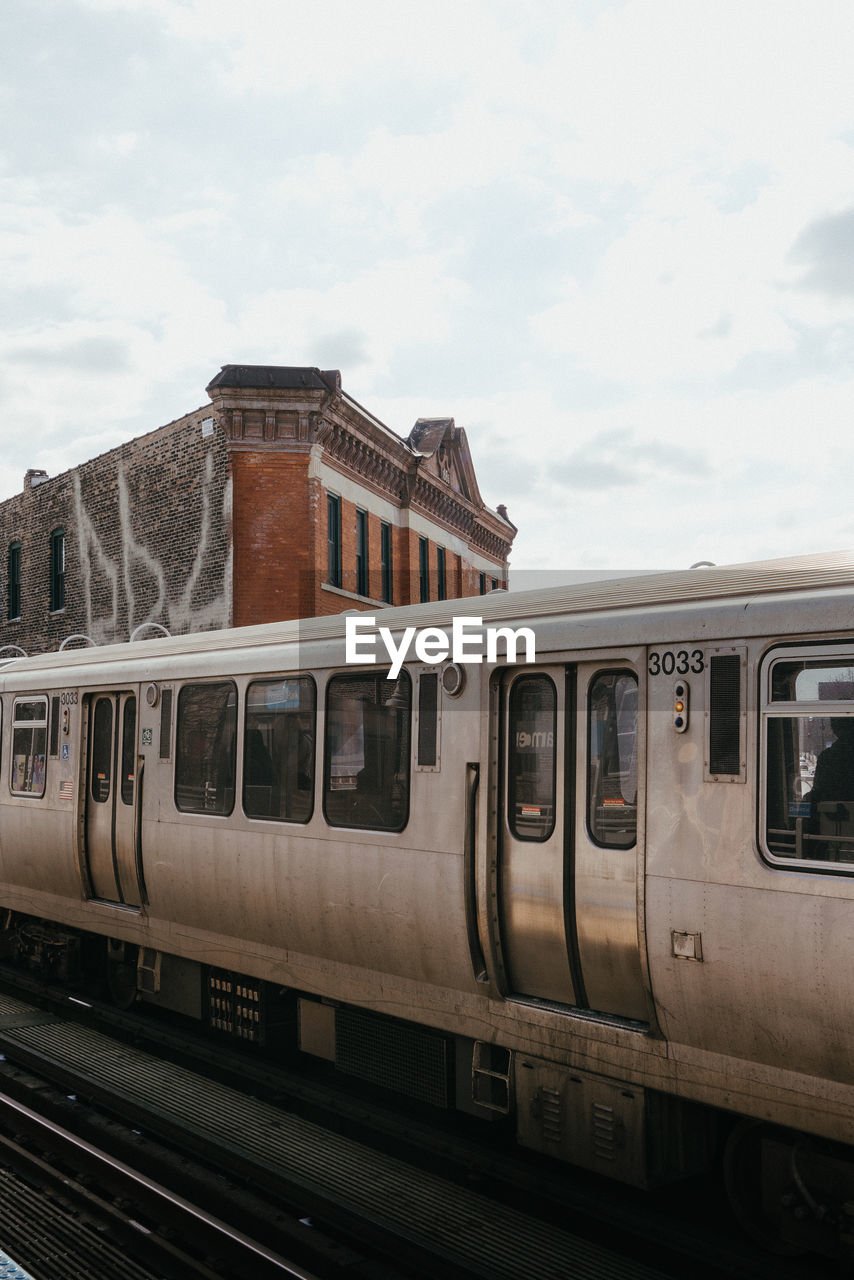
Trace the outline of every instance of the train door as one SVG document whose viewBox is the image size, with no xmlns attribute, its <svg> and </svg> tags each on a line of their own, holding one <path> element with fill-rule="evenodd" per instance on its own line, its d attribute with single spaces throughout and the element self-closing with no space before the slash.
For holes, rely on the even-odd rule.
<svg viewBox="0 0 854 1280">
<path fill-rule="evenodd" d="M 141 906 L 141 864 L 139 860 L 139 780 L 137 773 L 137 691 L 109 692 L 91 694 L 88 707 L 87 766 L 85 814 L 85 853 L 93 897 L 132 906 Z"/>
<path fill-rule="evenodd" d="M 575 1005 L 581 1003 L 572 922 L 566 916 L 572 893 L 568 882 L 564 817 L 567 771 L 565 723 L 567 714 L 567 692 L 571 692 L 563 667 L 537 667 L 514 672 L 506 681 L 502 693 L 505 748 L 503 754 L 504 796 L 500 869 L 501 930 L 503 959 L 508 981 L 514 993 Z"/>
<path fill-rule="evenodd" d="M 502 691 L 502 813 L 499 830 L 499 917 L 500 949 L 511 993 L 644 1022 L 648 1018 L 640 940 L 638 879 L 641 856 L 643 797 L 638 725 L 639 665 L 598 661 L 564 666 L 525 667 L 507 674 Z"/>
</svg>

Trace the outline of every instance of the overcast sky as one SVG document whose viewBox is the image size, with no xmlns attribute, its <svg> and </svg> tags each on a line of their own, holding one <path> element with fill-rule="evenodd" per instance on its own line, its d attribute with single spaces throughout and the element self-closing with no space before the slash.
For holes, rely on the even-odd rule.
<svg viewBox="0 0 854 1280">
<path fill-rule="evenodd" d="M 485 502 L 505 505 L 518 530 L 513 568 L 677 568 L 854 546 L 854 1 L 844 0 L 274 0 L 2 0 L 0 95 L 0 499 L 18 491 L 28 466 L 56 473 L 204 404 L 204 387 L 224 363 L 271 363 L 341 368 L 345 390 L 404 437 L 418 416 L 452 416 L 467 432 Z"/>
</svg>

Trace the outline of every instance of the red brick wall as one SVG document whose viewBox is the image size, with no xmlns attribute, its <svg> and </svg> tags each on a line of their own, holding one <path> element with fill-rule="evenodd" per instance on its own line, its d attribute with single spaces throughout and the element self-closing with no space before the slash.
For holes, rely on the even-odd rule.
<svg viewBox="0 0 854 1280">
<path fill-rule="evenodd" d="M 309 454 L 298 452 L 233 452 L 231 457 L 233 484 L 234 604 L 234 625 L 245 625 L 312 615 L 316 609 L 313 589 L 317 517 L 308 480 Z"/>
<path fill-rule="evenodd" d="M 352 608 L 371 608 L 367 600 L 352 598 L 356 593 L 356 502 L 341 496 L 341 590 L 348 595 L 327 589 L 327 488 L 308 474 L 309 454 L 301 452 L 233 451 L 234 625 L 249 625 L 278 619 L 333 615 Z M 393 605 L 420 602 L 419 532 L 392 524 Z M 446 548 L 446 588 L 448 599 L 479 593 L 479 573 L 466 560 L 431 538 L 428 543 L 431 600 L 437 600 L 437 544 Z M 368 595 L 371 601 L 381 601 L 381 516 L 368 512 Z M 501 573 L 497 565 L 487 576 L 487 587 Z"/>
</svg>

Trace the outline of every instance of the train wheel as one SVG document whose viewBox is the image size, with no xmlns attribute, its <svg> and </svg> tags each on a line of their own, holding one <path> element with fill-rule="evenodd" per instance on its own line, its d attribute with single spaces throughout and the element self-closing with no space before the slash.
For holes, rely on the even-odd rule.
<svg viewBox="0 0 854 1280">
<path fill-rule="evenodd" d="M 737 1220 L 746 1234 L 765 1249 L 783 1256 L 796 1256 L 804 1251 L 782 1238 L 778 1224 L 766 1208 L 763 1198 L 762 1140 L 779 1132 L 771 1125 L 758 1120 L 743 1119 L 733 1126 L 726 1143 L 723 1159 L 725 1185 L 730 1205 Z"/>
</svg>

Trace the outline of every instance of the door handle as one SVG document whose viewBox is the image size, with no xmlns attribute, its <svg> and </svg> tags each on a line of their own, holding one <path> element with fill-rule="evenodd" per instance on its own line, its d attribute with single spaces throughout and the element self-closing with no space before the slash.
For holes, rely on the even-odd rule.
<svg viewBox="0 0 854 1280">
<path fill-rule="evenodd" d="M 134 813 L 133 845 L 140 899 L 144 905 L 148 902 L 145 884 L 142 853 L 142 812 L 145 757 L 141 755 L 137 757 L 136 786 Z"/>
<path fill-rule="evenodd" d="M 478 982 L 485 983 L 490 981 L 477 925 L 476 835 L 477 831 L 477 800 L 480 778 L 480 767 L 478 762 L 469 762 L 466 766 L 466 784 L 465 793 L 466 801 L 464 855 L 465 909 L 468 941 L 473 971 Z"/>
</svg>

